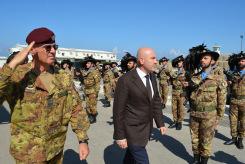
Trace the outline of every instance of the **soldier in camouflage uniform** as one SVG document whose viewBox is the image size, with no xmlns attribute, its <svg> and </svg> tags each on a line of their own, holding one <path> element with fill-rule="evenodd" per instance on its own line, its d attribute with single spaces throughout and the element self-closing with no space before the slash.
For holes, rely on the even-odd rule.
<svg viewBox="0 0 245 164">
<path fill-rule="evenodd" d="M 101 74 L 101 69 L 99 64 L 101 63 L 98 61 L 96 61 L 95 67 L 96 73 L 96 77 L 100 78 L 99 79 L 98 81 L 97 79 L 96 88 L 96 95 L 98 99 L 98 95 L 100 90 L 100 82 L 102 77 Z"/>
<path fill-rule="evenodd" d="M 70 122 L 73 130 L 76 134 L 80 144 L 79 149 L 80 158 L 81 160 L 86 158 L 89 152 L 87 141 L 88 140 L 87 133 L 89 126 L 88 118 L 86 112 L 82 107 L 82 103 L 78 93 L 75 91 L 73 82 L 69 75 L 63 70 L 57 69 L 53 66 L 55 59 L 55 55 L 57 47 L 55 43 L 54 33 L 46 28 L 39 28 L 32 31 L 28 36 L 26 40 L 28 44 L 28 48 L 25 48 L 12 59 L 9 64 L 5 64 L 0 72 L 0 97 L 4 97 L 8 101 L 11 111 L 11 139 L 10 152 L 16 161 L 17 164 L 31 164 L 35 163 L 42 164 L 62 164 L 64 145 L 69 122 Z M 31 51 L 34 60 L 29 64 L 20 65 Z"/>
<path fill-rule="evenodd" d="M 233 74 L 231 84 L 231 97 L 230 112 L 229 119 L 230 117 L 230 122 L 231 134 L 232 138 L 229 142 L 225 143 L 228 145 L 236 143 L 237 148 L 242 149 L 244 148 L 242 141 L 245 135 L 245 55 L 242 51 L 239 55 L 238 53 L 236 59 L 237 60 L 235 65 L 236 65 L 238 69 Z"/>
<path fill-rule="evenodd" d="M 165 108 L 167 102 L 169 86 L 170 74 L 170 69 L 168 67 L 168 59 L 165 57 L 164 57 L 158 61 L 161 66 L 159 73 L 159 83 L 161 98 L 162 98 L 163 108 Z"/>
<path fill-rule="evenodd" d="M 115 78 L 113 73 L 110 68 L 110 63 L 104 63 L 103 68 L 104 72 L 103 70 L 103 78 L 104 88 L 104 92 L 106 103 L 105 101 L 104 107 L 108 107 L 112 106 L 110 104 L 112 97 L 113 87 L 115 86 L 114 82 L 115 84 Z"/>
<path fill-rule="evenodd" d="M 98 74 L 98 70 L 94 67 L 95 61 L 95 59 L 91 57 L 86 57 L 84 60 L 84 66 L 87 68 L 85 69 L 87 70 L 83 71 L 84 87 L 84 91 L 86 102 L 86 111 L 87 111 L 90 122 L 90 123 L 94 123 L 96 122 L 96 118 L 98 114 L 97 111 L 97 101 L 98 87 L 98 83 L 100 83 L 100 75 Z"/>
<path fill-rule="evenodd" d="M 182 128 L 182 122 L 184 119 L 184 110 L 185 92 L 183 84 L 187 79 L 187 74 L 183 67 L 184 59 L 182 55 L 174 59 L 173 58 L 172 64 L 174 68 L 173 69 L 170 73 L 171 80 L 172 86 L 172 108 L 173 120 L 174 122 L 168 127 L 171 128 L 176 127 L 176 130 L 181 130 Z"/>
<path fill-rule="evenodd" d="M 114 75 L 114 81 L 113 92 L 115 92 L 116 84 L 119 78 L 119 77 L 123 76 L 122 75 L 119 70 L 117 66 L 118 66 L 117 62 L 111 62 L 111 69 Z"/>
<path fill-rule="evenodd" d="M 194 155 L 194 159 L 193 163 L 197 164 L 200 163 L 204 164 L 208 162 L 209 157 L 211 154 L 211 143 L 214 136 L 215 127 L 217 126 L 221 118 L 223 117 L 225 108 L 226 100 L 226 92 L 227 84 L 225 80 L 223 75 L 219 75 L 212 67 L 212 62 L 218 60 L 219 54 L 215 52 L 207 50 L 202 51 L 199 56 L 199 57 L 202 70 L 198 73 L 193 76 L 188 84 L 191 89 L 192 87 L 191 99 L 192 107 L 191 105 L 190 122 L 190 130 L 192 141 L 192 148 Z M 183 84 L 186 85 L 187 83 Z"/>
</svg>

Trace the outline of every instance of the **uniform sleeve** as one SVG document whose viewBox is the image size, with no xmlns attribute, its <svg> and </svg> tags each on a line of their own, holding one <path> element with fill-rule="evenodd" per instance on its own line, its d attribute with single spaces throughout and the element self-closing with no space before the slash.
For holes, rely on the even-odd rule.
<svg viewBox="0 0 245 164">
<path fill-rule="evenodd" d="M 11 93 L 7 93 L 11 90 L 8 90 L 8 86 L 10 85 L 10 80 L 12 75 L 14 71 L 13 71 L 6 63 L 0 71 L 0 96 L 3 102 L 3 99 L 4 95 L 7 95 Z"/>
<path fill-rule="evenodd" d="M 89 128 L 90 125 L 86 111 L 83 109 L 82 104 L 82 100 L 81 100 L 79 95 L 75 89 L 74 90 L 74 86 L 73 85 L 72 94 L 72 114 L 70 120 L 72 129 L 76 134 L 79 141 L 83 141 L 88 139 L 87 132 Z"/>
<path fill-rule="evenodd" d="M 220 76 L 220 79 L 218 79 L 217 96 L 217 113 L 218 119 L 221 119 L 223 117 L 225 110 L 226 101 L 227 89 L 227 83 L 224 78 L 224 76 Z"/>
</svg>

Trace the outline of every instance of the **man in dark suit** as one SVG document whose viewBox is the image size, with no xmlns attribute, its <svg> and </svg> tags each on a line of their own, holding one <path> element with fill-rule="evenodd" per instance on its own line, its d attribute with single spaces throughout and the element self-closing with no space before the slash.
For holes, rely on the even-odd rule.
<svg viewBox="0 0 245 164">
<path fill-rule="evenodd" d="M 119 146 L 124 149 L 127 148 L 126 154 L 124 158 L 124 163 L 127 164 L 135 163 L 138 164 L 149 164 L 149 159 L 145 147 L 149 139 L 151 131 L 153 127 L 153 117 L 155 121 L 158 128 L 159 128 L 162 135 L 166 133 L 166 129 L 164 125 L 163 118 L 161 100 L 157 87 L 156 77 L 152 72 L 155 70 L 157 62 L 155 53 L 153 49 L 149 48 L 140 48 L 137 53 L 137 61 L 138 67 L 130 71 L 121 77 L 118 81 L 114 97 L 113 113 L 114 125 L 114 138 Z"/>
</svg>

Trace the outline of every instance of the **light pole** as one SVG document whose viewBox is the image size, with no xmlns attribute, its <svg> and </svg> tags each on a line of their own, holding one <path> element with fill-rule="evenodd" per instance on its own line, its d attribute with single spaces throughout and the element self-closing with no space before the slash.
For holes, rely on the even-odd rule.
<svg viewBox="0 0 245 164">
<path fill-rule="evenodd" d="M 242 48 L 243 44 L 242 46 L 243 39 L 243 35 L 240 35 L 241 41 L 241 51 L 243 51 L 243 46 Z"/>
</svg>

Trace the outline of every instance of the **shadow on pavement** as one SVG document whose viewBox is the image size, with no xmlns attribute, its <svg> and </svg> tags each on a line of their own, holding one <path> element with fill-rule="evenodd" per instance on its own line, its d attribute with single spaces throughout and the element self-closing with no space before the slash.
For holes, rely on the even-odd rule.
<svg viewBox="0 0 245 164">
<path fill-rule="evenodd" d="M 115 143 L 111 145 L 110 145 L 104 149 L 104 160 L 105 164 L 122 164 L 123 162 L 123 160 L 126 150 L 120 149 Z"/>
<path fill-rule="evenodd" d="M 215 133 L 215 138 L 217 138 L 226 142 L 230 140 L 231 139 L 222 134 L 218 132 Z"/>
<path fill-rule="evenodd" d="M 177 140 L 170 136 L 166 135 L 161 135 L 158 129 L 154 128 L 152 132 L 151 140 L 155 140 L 157 142 L 161 142 L 164 147 L 165 147 L 171 152 L 177 156 L 181 158 L 189 163 L 193 162 L 192 161 L 192 157 L 187 151 L 183 144 Z"/>
<path fill-rule="evenodd" d="M 164 123 L 167 123 L 169 125 L 173 123 L 173 121 L 168 117 L 164 115 L 163 116 Z"/>
<path fill-rule="evenodd" d="M 69 149 L 65 151 L 64 154 L 63 164 L 88 164 L 86 160 L 81 161 L 79 157 L 79 154 L 73 150 L 71 149 Z"/>
<path fill-rule="evenodd" d="M 217 151 L 219 152 L 215 152 L 213 157 L 212 155 L 211 158 L 211 159 L 218 162 L 225 163 L 240 164 L 244 164 L 244 162 L 242 162 L 238 161 L 236 157 L 233 156 L 222 151 Z"/>
<path fill-rule="evenodd" d="M 0 108 L 0 124 L 3 124 L 11 122 L 10 121 L 10 114 L 5 107 L 1 105 Z"/>
</svg>

